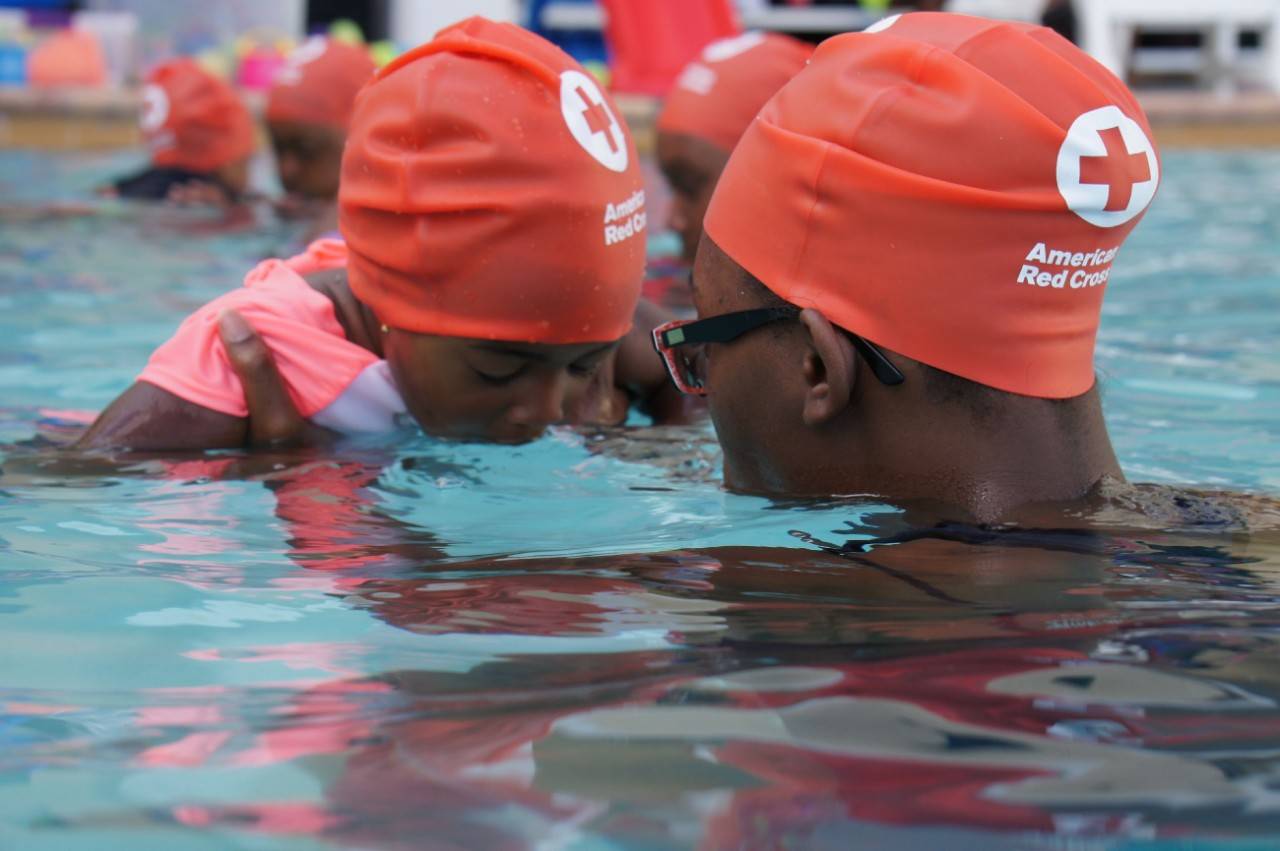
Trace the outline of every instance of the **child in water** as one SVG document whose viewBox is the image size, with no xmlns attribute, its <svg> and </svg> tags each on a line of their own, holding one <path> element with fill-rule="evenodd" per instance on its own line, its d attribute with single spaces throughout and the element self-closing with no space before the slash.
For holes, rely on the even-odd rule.
<svg viewBox="0 0 1280 851">
<path fill-rule="evenodd" d="M 705 48 L 699 57 L 684 68 L 664 103 L 657 122 L 657 150 L 659 165 L 674 195 L 668 226 L 681 237 L 683 262 L 692 264 L 702 232 L 702 222 L 715 185 L 741 135 L 750 125 L 762 106 L 806 64 L 814 47 L 784 35 L 750 32 L 714 42 Z"/>
<path fill-rule="evenodd" d="M 665 306 L 687 310 L 690 306 L 689 274 L 702 233 L 702 221 L 717 181 L 736 143 L 764 103 L 802 68 L 814 49 L 805 43 L 783 35 L 751 32 L 707 44 L 699 56 L 682 70 L 666 99 L 657 122 L 657 160 L 672 194 L 666 226 L 680 238 L 681 250 L 678 255 L 657 257 L 651 262 L 643 291 L 645 298 Z"/>
<path fill-rule="evenodd" d="M 270 89 L 265 116 L 281 184 L 291 200 L 334 203 L 338 193 L 342 154 L 356 97 L 362 86 L 372 78 L 376 67 L 365 48 L 316 35 L 304 43 L 291 55 Z"/>
<path fill-rule="evenodd" d="M 245 446 L 252 439 L 244 388 L 230 362 L 220 332 L 233 339 L 255 331 L 268 347 L 290 398 L 309 423 L 342 433 L 388 430 L 406 413 L 434 436 L 516 443 L 535 439 L 553 422 L 618 422 L 632 399 L 664 419 L 663 410 L 683 411 L 645 337 L 651 316 L 632 334 L 645 255 L 643 193 L 635 148 L 612 103 L 576 62 L 553 45 L 518 27 L 472 17 L 383 68 L 357 100 L 343 161 L 338 206 L 343 241 L 320 241 L 298 258 L 265 261 L 248 275 L 245 285 L 199 310 L 155 353 L 137 382 L 109 407 L 81 440 L 80 446 L 164 450 Z"/>
<path fill-rule="evenodd" d="M 168 200 L 197 188 L 201 198 L 235 201 L 243 195 L 248 185 L 249 163 L 256 147 L 252 116 L 229 85 L 198 66 L 193 60 L 182 58 L 160 64 L 148 74 L 143 92 L 143 109 L 140 122 L 143 135 L 151 154 L 151 164 L 140 172 L 117 180 L 100 194 L 140 200 Z"/>
</svg>

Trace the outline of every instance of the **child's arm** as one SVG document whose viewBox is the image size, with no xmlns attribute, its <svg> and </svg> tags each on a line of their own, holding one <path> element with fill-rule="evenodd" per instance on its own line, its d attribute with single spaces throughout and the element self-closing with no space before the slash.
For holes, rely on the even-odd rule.
<svg viewBox="0 0 1280 851">
<path fill-rule="evenodd" d="M 238 447 L 246 445 L 247 418 L 233 416 L 196 405 L 154 385 L 139 380 L 108 406 L 74 446 L 79 449 L 127 449 L 137 451 L 195 450 Z"/>
<path fill-rule="evenodd" d="M 328 432 L 305 421 L 295 406 L 264 341 L 235 310 L 228 310 L 219 317 L 218 331 L 230 364 L 242 384 L 250 417 L 237 417 L 200 406 L 144 381 L 136 382 L 109 406 L 75 445 L 81 449 L 125 448 L 137 451 L 163 451 L 314 444 L 324 440 Z"/>
</svg>

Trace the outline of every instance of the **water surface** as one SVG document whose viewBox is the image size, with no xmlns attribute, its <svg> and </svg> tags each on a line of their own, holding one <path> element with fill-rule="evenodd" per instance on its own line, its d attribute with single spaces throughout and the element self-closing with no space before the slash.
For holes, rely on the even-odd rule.
<svg viewBox="0 0 1280 851">
<path fill-rule="evenodd" d="M 294 233 L 273 221 L 226 233 L 193 215 L 109 205 L 97 216 L 0 224 L 0 440 L 7 442 L 0 484 L 0 849 L 666 849 L 670 848 L 1263 849 L 1280 843 L 1279 539 L 1262 509 L 1134 497 L 1092 522 L 996 534 L 869 502 L 779 503 L 724 493 L 707 428 L 592 435 L 560 430 L 525 448 L 443 444 L 413 434 L 323 452 L 70 462 L 37 445 L 118 394 L 187 311 L 236 282 L 257 258 L 283 249 Z M 1280 492 L 1280 333 L 1280 153 L 1171 153 L 1160 199 L 1119 260 L 1105 311 L 1098 361 L 1113 440 L 1131 479 L 1267 494 Z M 0 153 L 0 194 L 32 202 L 71 197 L 124 162 Z"/>
</svg>

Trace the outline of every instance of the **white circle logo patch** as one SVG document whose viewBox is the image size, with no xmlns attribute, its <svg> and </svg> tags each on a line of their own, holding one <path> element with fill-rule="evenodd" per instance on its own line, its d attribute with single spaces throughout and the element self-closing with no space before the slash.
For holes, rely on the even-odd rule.
<svg viewBox="0 0 1280 851">
<path fill-rule="evenodd" d="M 625 133 L 594 80 L 582 72 L 571 70 L 562 72 L 560 96 L 563 117 L 570 132 L 583 149 L 608 170 L 621 173 L 628 169 L 629 157 Z"/>
<path fill-rule="evenodd" d="M 875 22 L 864 29 L 863 32 L 870 34 L 881 32 L 888 29 L 898 22 L 902 16 L 901 14 L 895 14 L 880 19 Z"/>
<path fill-rule="evenodd" d="M 317 35 L 311 37 L 301 45 L 291 54 L 276 76 L 275 82 L 287 85 L 296 85 L 300 83 L 302 78 L 302 67 L 322 57 L 327 50 L 328 44 L 325 38 Z"/>
<path fill-rule="evenodd" d="M 1070 209 L 1087 222 L 1102 228 L 1113 228 L 1127 223 L 1143 212 L 1154 198 L 1159 182 L 1159 166 L 1153 144 L 1139 124 L 1127 116 L 1117 106 L 1108 106 L 1082 114 L 1072 125 L 1060 150 L 1057 163 L 1057 181 L 1060 194 Z"/>
<path fill-rule="evenodd" d="M 757 31 L 750 31 L 737 36 L 716 41 L 705 47 L 702 53 L 702 60 L 709 62 L 721 62 L 739 55 L 763 43 L 765 39 L 764 33 Z"/>
<path fill-rule="evenodd" d="M 140 127 L 144 133 L 154 133 L 163 127 L 169 115 L 169 100 L 163 88 L 154 84 L 149 84 L 144 87 L 142 95 L 142 109 L 140 119 Z"/>
</svg>

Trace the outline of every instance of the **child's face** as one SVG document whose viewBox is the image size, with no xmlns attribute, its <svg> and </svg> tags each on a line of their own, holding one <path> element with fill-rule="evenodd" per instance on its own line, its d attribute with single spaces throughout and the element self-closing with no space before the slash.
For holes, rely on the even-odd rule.
<svg viewBox="0 0 1280 851">
<path fill-rule="evenodd" d="M 570 412 L 577 410 L 596 373 L 616 349 L 617 342 L 556 345 L 490 341 L 427 335 L 391 329 L 384 339 L 384 353 L 410 413 L 427 433 L 441 437 L 516 444 L 535 440 L 550 425 L 568 420 Z"/>
<path fill-rule="evenodd" d="M 295 122 L 272 121 L 268 126 L 281 184 L 289 194 L 312 199 L 331 200 L 337 196 L 345 134 L 337 129 Z"/>
<path fill-rule="evenodd" d="M 681 237 L 683 259 L 689 263 L 693 262 L 702 233 L 703 220 L 720 174 L 727 163 L 728 155 L 707 141 L 683 134 L 659 133 L 657 139 L 657 153 L 659 165 L 672 191 L 672 202 L 667 226 Z"/>
</svg>

